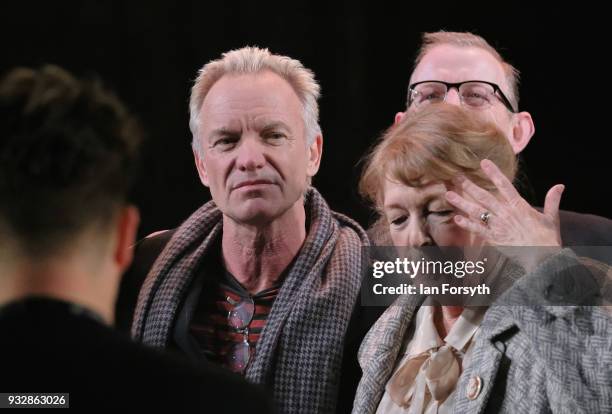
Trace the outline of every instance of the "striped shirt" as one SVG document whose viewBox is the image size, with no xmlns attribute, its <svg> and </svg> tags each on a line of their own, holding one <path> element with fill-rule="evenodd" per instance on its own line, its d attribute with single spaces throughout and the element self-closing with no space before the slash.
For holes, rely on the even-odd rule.
<svg viewBox="0 0 612 414">
<path fill-rule="evenodd" d="M 230 360 L 234 347 L 242 343 L 245 339 L 245 334 L 231 325 L 228 319 L 229 312 L 236 308 L 236 304 L 250 297 L 254 304 L 254 314 L 248 326 L 248 342 L 250 346 L 251 360 L 260 336 L 275 299 L 280 289 L 280 284 L 252 295 L 245 289 L 235 277 L 220 265 L 216 273 L 221 277 L 209 279 L 204 286 L 189 328 L 190 333 L 197 343 L 203 355 L 209 360 L 231 369 Z"/>
</svg>

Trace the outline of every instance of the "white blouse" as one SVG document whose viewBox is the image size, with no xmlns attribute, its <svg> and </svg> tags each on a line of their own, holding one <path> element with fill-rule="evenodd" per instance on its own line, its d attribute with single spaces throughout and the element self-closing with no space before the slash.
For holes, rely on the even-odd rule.
<svg viewBox="0 0 612 414">
<path fill-rule="evenodd" d="M 452 412 L 455 388 L 462 370 L 470 364 L 473 339 L 477 333 L 486 309 L 483 307 L 465 308 L 442 341 L 434 324 L 434 303 L 432 298 L 428 298 L 419 309 L 406 336 L 403 356 L 399 359 L 393 374 L 387 383 L 385 391 L 377 410 L 377 414 L 443 414 Z"/>
</svg>

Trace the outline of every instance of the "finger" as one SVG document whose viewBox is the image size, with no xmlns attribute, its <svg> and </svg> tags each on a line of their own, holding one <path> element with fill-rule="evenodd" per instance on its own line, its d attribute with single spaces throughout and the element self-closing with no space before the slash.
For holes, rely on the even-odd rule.
<svg viewBox="0 0 612 414">
<path fill-rule="evenodd" d="M 469 194 L 474 199 L 486 210 L 490 211 L 494 211 L 499 214 L 502 214 L 504 207 L 495 197 L 495 196 L 488 191 L 480 187 L 464 176 L 460 176 L 455 181 L 465 193 Z"/>
<path fill-rule="evenodd" d="M 513 185 L 508 179 L 494 163 L 487 159 L 481 160 L 481 166 L 483 170 L 496 187 L 504 199 L 514 206 L 521 202 L 522 198 Z"/>
<path fill-rule="evenodd" d="M 464 217 L 460 215 L 454 215 L 454 222 L 460 227 L 466 230 L 476 234 L 482 237 L 483 239 L 488 240 L 489 233 L 489 229 L 479 220 L 474 220 Z"/>
<path fill-rule="evenodd" d="M 559 207 L 562 195 L 566 186 L 559 184 L 552 187 L 548 192 L 545 198 L 545 200 L 543 212 L 548 216 L 557 220 L 558 218 Z"/>
<path fill-rule="evenodd" d="M 447 191 L 445 195 L 448 202 L 466 214 L 469 218 L 478 219 L 482 213 L 487 210 L 478 204 L 466 199 L 457 193 L 453 191 Z"/>
</svg>

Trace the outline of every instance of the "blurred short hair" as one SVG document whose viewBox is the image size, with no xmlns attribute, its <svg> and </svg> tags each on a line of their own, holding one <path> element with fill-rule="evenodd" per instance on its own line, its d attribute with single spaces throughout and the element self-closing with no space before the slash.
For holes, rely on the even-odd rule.
<svg viewBox="0 0 612 414">
<path fill-rule="evenodd" d="M 115 95 L 108 91 L 96 80 L 80 80 L 57 66 L 46 65 L 39 69 L 17 68 L 5 75 L 0 81 L 0 242 L 17 244 L 20 251 L 38 256 L 54 252 L 91 224 L 107 225 L 120 207 L 125 204 L 137 169 L 137 163 L 142 135 L 139 125 Z"/>
</svg>

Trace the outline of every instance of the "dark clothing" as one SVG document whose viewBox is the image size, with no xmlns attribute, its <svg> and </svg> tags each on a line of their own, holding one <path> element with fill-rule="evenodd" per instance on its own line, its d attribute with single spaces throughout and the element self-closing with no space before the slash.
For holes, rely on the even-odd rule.
<svg viewBox="0 0 612 414">
<path fill-rule="evenodd" d="M 561 236 L 563 247 L 580 246 L 612 246 L 612 220 L 604 217 L 588 214 L 584 214 L 568 211 L 560 210 Z"/>
<path fill-rule="evenodd" d="M 144 281 L 153 264 L 168 242 L 174 233 L 175 229 L 162 232 L 153 236 L 145 238 L 139 241 L 134 248 L 134 259 L 131 265 L 122 278 L 116 304 L 115 315 L 115 328 L 129 336 L 139 292 Z"/>
<path fill-rule="evenodd" d="M 70 407 L 89 412 L 100 410 L 112 412 L 126 410 L 134 412 L 163 412 L 182 413 L 253 412 L 264 413 L 271 412 L 271 405 L 265 397 L 263 390 L 222 369 L 207 365 L 196 366 L 180 357 L 148 348 L 132 342 L 128 337 L 107 327 L 89 312 L 75 305 L 47 298 L 29 298 L 0 308 L 0 355 L 1 361 L 0 392 L 12 392 L 69 393 Z"/>
</svg>

